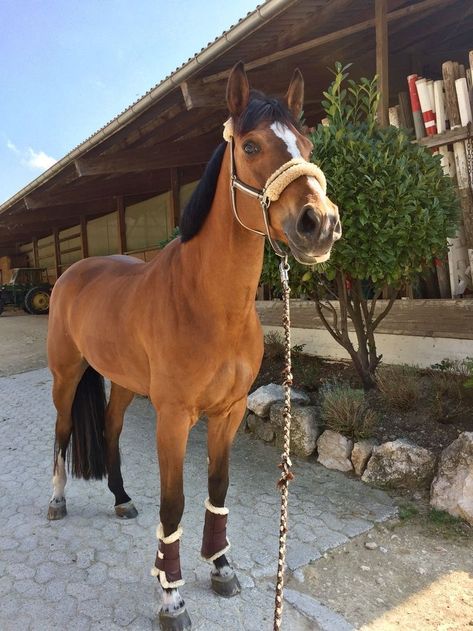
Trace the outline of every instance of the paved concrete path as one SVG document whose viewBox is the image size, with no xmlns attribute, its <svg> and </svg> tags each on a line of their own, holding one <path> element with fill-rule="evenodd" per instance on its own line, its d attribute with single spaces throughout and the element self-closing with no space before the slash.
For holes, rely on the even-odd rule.
<svg viewBox="0 0 473 631">
<path fill-rule="evenodd" d="M 154 413 L 147 399 L 136 399 L 128 412 L 121 444 L 125 485 L 140 513 L 137 519 L 125 523 L 114 516 L 112 496 L 103 482 L 70 481 L 67 487 L 68 516 L 61 522 L 46 521 L 51 477 L 54 413 L 50 398 L 50 376 L 46 368 L 0 379 L 0 630 L 8 631 L 68 629 L 76 630 L 152 629 L 160 601 L 155 579 L 150 576 L 156 549 L 157 500 L 159 493 L 154 434 Z M 201 423 L 192 431 L 186 462 L 186 503 L 182 549 L 183 573 L 187 585 L 182 589 L 196 631 L 268 630 L 272 628 L 273 584 L 277 557 L 278 497 L 276 490 L 278 451 L 239 433 L 233 452 L 228 502 L 231 555 L 243 587 L 242 594 L 230 600 L 219 599 L 209 589 L 209 566 L 200 559 L 199 552 L 206 493 L 205 423 Z M 290 488 L 290 522 L 288 566 L 294 572 L 330 549 L 371 528 L 374 522 L 390 517 L 395 510 L 387 494 L 309 462 L 295 461 L 296 479 Z M 342 631 L 350 628 L 343 619 L 293 588 L 288 590 L 283 622 L 286 631 L 311 630 Z"/>
</svg>

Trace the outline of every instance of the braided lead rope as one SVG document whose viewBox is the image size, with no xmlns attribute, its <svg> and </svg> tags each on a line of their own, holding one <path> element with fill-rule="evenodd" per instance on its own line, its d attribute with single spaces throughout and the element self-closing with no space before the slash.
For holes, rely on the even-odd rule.
<svg viewBox="0 0 473 631">
<path fill-rule="evenodd" d="M 279 267 L 283 290 L 284 306 L 283 322 L 285 342 L 285 365 L 283 386 L 284 390 L 284 406 L 283 410 L 284 430 L 284 442 L 281 462 L 278 466 L 281 470 L 281 476 L 278 484 L 281 494 L 281 500 L 279 534 L 279 550 L 275 600 L 274 623 L 273 630 L 277 631 L 281 628 L 283 605 L 284 576 L 286 553 L 286 540 L 288 528 L 288 488 L 290 480 L 294 477 L 291 470 L 292 464 L 290 458 L 291 399 L 291 386 L 293 381 L 291 359 L 290 314 L 290 291 L 288 274 L 289 266 L 286 255 L 281 261 Z"/>
</svg>

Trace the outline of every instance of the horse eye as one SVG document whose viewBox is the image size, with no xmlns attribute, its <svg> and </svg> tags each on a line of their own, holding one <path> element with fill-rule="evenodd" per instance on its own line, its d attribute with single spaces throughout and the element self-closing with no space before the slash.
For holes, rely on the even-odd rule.
<svg viewBox="0 0 473 631">
<path fill-rule="evenodd" d="M 249 141 L 243 145 L 243 150 L 244 150 L 246 154 L 251 155 L 256 153 L 259 151 L 259 147 L 253 142 Z"/>
</svg>

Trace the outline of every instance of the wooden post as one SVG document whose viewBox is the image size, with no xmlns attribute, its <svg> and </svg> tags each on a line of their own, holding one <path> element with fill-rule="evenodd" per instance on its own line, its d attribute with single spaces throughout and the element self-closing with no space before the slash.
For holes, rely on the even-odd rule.
<svg viewBox="0 0 473 631">
<path fill-rule="evenodd" d="M 39 262 L 38 242 L 38 239 L 35 237 L 32 242 L 33 246 L 33 257 L 34 267 L 40 267 Z"/>
<path fill-rule="evenodd" d="M 452 297 L 462 292 L 461 287 L 467 284 L 466 271 L 469 264 L 468 249 L 473 248 L 473 207 L 469 181 L 467 160 L 464 141 L 453 142 L 453 149 L 456 175 L 462 212 L 462 218 L 456 238 L 452 239 L 450 243 L 450 254 L 449 258 L 451 275 Z M 455 87 L 455 80 L 458 76 L 458 64 L 448 60 L 442 66 L 442 70 L 445 92 L 445 106 L 452 131 L 461 125 L 460 115 Z"/>
<path fill-rule="evenodd" d="M 402 92 L 398 94 L 398 98 L 400 111 L 400 123 L 401 127 L 408 129 L 414 130 L 414 125 L 411 107 L 410 105 L 409 96 L 406 92 Z"/>
<path fill-rule="evenodd" d="M 118 221 L 119 242 L 119 246 L 120 254 L 125 254 L 127 250 L 126 237 L 126 229 L 125 212 L 124 197 L 120 196 L 116 198 L 117 203 Z"/>
<path fill-rule="evenodd" d="M 385 127 L 389 125 L 389 115 L 388 111 L 389 105 L 389 91 L 388 68 L 388 38 L 387 15 L 387 0 L 375 0 L 375 19 L 376 41 L 376 72 L 378 76 L 378 88 L 380 92 L 380 98 L 378 106 L 378 121 L 381 127 Z"/>
<path fill-rule="evenodd" d="M 179 225 L 180 221 L 180 176 L 178 168 L 171 168 L 170 171 L 171 202 L 170 224 L 170 230 Z"/>
<path fill-rule="evenodd" d="M 82 252 L 82 258 L 87 258 L 89 255 L 88 248 L 87 225 L 87 220 L 85 216 L 81 216 L 80 221 L 81 246 Z"/>
<path fill-rule="evenodd" d="M 54 239 L 55 264 L 56 274 L 56 280 L 60 277 L 62 269 L 61 262 L 60 244 L 59 239 L 59 234 L 57 229 L 54 229 L 53 233 Z"/>
</svg>

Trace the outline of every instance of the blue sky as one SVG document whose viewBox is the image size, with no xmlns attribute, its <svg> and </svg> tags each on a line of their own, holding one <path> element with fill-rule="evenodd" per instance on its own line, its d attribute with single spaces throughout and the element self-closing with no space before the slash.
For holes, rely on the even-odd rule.
<svg viewBox="0 0 473 631">
<path fill-rule="evenodd" d="M 0 203 L 8 198 L 129 105 L 178 66 L 257 5 L 257 0 L 181 0 L 177 2 L 162 0 L 0 0 L 0 191 Z"/>
</svg>

